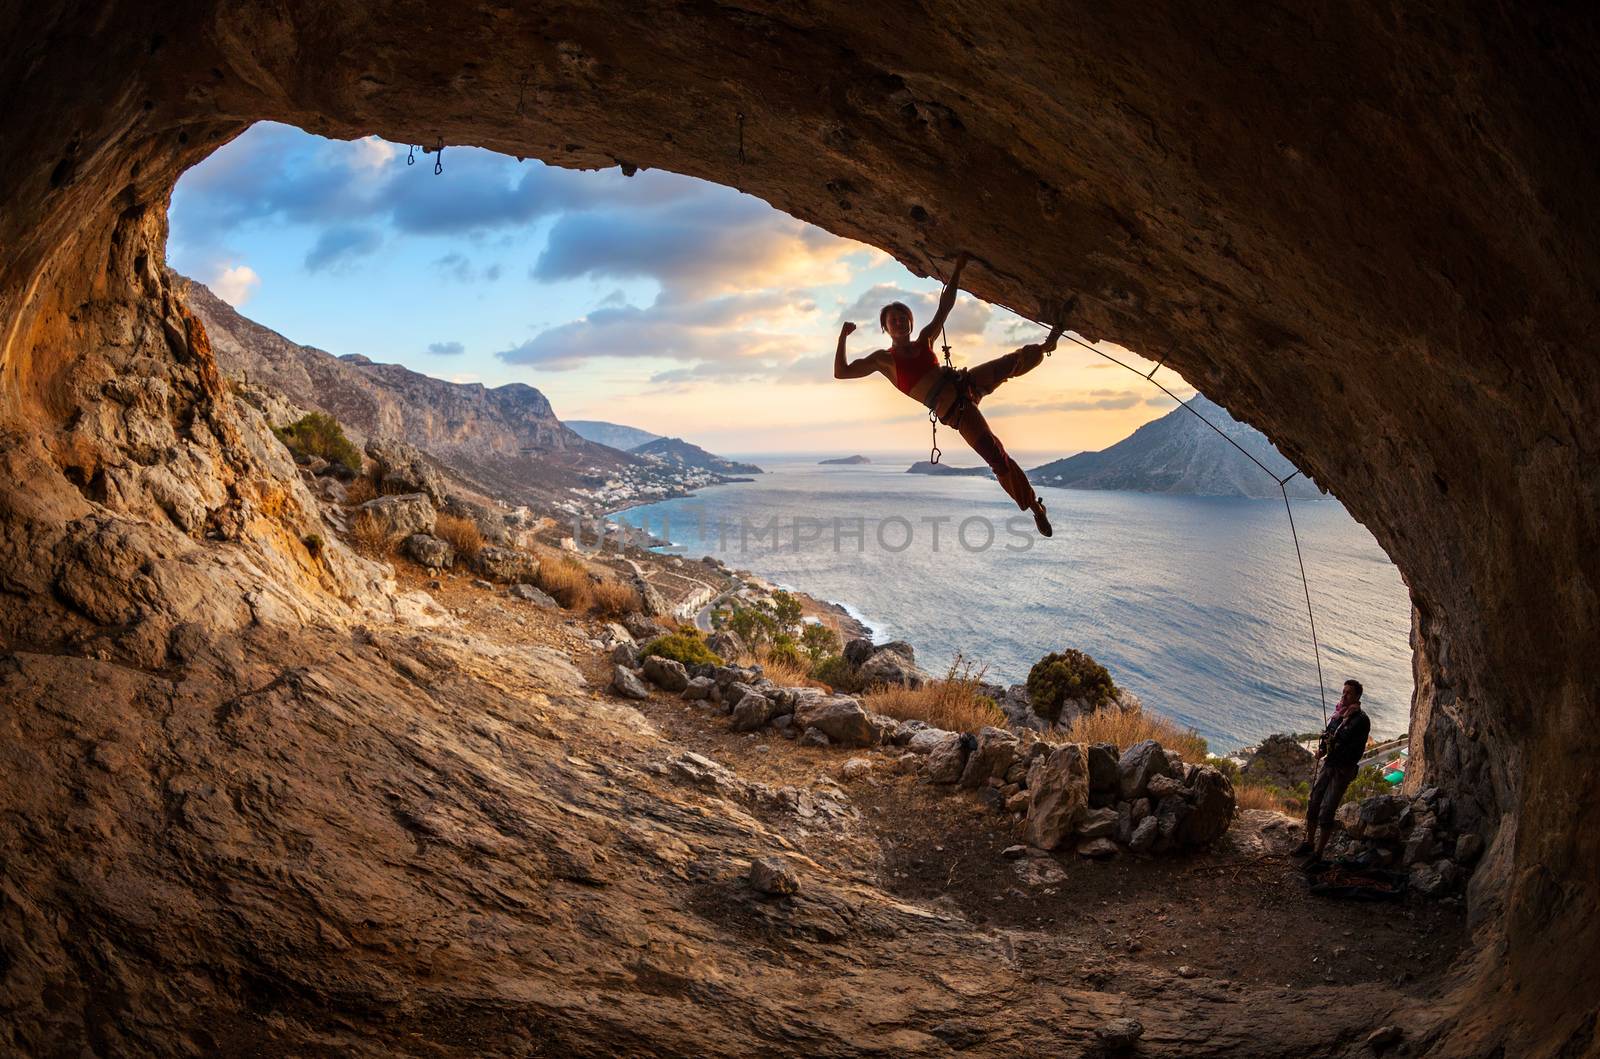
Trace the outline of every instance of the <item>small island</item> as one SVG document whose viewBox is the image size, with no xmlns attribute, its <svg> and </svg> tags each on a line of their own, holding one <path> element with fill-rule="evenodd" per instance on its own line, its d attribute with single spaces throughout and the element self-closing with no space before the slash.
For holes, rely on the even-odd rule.
<svg viewBox="0 0 1600 1059">
<path fill-rule="evenodd" d="M 826 459 L 819 461 L 819 465 L 856 465 L 867 464 L 871 462 L 866 456 L 857 454 L 845 457 Z"/>
<path fill-rule="evenodd" d="M 932 475 L 959 476 L 992 476 L 992 472 L 987 466 L 961 467 L 944 464 L 935 464 L 928 461 L 918 461 L 910 466 L 905 473 Z"/>
</svg>

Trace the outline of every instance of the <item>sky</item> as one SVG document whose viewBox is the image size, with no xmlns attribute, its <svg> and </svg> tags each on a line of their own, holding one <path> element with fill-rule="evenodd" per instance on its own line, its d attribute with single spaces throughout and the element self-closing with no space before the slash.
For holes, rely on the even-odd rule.
<svg viewBox="0 0 1600 1059">
<path fill-rule="evenodd" d="M 174 269 L 204 283 L 245 315 L 297 342 L 340 354 L 357 353 L 457 382 L 530 384 L 545 393 L 562 419 L 600 419 L 686 439 L 727 454 L 913 452 L 928 445 L 926 413 L 882 378 L 834 381 L 832 353 L 843 320 L 860 325 L 847 350 L 852 359 L 888 344 L 877 325 L 878 310 L 890 300 L 906 301 L 920 322 L 930 318 L 941 284 L 916 277 L 876 248 L 830 234 L 731 188 L 663 171 L 567 170 L 460 146 L 435 156 L 378 139 L 328 140 L 285 125 L 259 123 L 184 175 L 172 196 L 168 258 Z M 1044 365 L 985 399 L 984 412 L 1010 450 L 1047 459 L 1104 447 L 1174 407 L 1156 388 L 1066 342 Z M 948 323 L 956 364 L 974 364 L 1041 337 L 1041 327 L 963 293 Z M 977 462 L 952 432 L 942 432 L 953 462 Z"/>
</svg>

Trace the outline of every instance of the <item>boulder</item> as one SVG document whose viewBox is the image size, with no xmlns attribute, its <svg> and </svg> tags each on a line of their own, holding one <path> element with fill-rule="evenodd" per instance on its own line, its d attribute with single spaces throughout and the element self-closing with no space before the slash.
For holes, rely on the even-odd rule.
<svg viewBox="0 0 1600 1059">
<path fill-rule="evenodd" d="M 1042 731 L 1049 726 L 1034 713 L 1030 697 L 1025 684 L 1014 684 L 1005 688 L 995 700 L 1005 715 L 1008 727 L 1027 728 Z"/>
<path fill-rule="evenodd" d="M 1157 799 L 1183 795 L 1186 789 L 1184 783 L 1179 779 L 1169 776 L 1156 775 L 1151 777 L 1147 785 L 1147 793 L 1153 799 Z"/>
<path fill-rule="evenodd" d="M 401 546 L 402 553 L 416 563 L 430 570 L 440 570 L 449 568 L 455 562 L 455 551 L 449 543 L 431 535 L 422 533 L 415 533 L 405 538 Z"/>
<path fill-rule="evenodd" d="M 1056 849 L 1065 838 L 1074 832 L 1087 809 L 1088 791 L 1088 775 L 1087 756 L 1082 744 L 1067 744 L 1055 749 L 1046 759 L 1036 778 L 1030 777 L 1030 798 L 1026 837 L 1031 845 L 1048 850 Z"/>
<path fill-rule="evenodd" d="M 538 575 L 539 562 L 526 552 L 494 546 L 484 546 L 472 562 L 474 570 L 486 579 L 502 583 L 515 583 L 533 580 Z"/>
<path fill-rule="evenodd" d="M 977 789 L 992 777 L 1002 780 L 1016 759 L 1018 748 L 1018 738 L 1006 730 L 985 726 L 978 735 L 976 748 L 969 756 L 960 779 L 960 786 L 966 789 Z"/>
<path fill-rule="evenodd" d="M 711 633 L 706 639 L 707 647 L 715 654 L 724 659 L 734 659 L 744 652 L 745 646 L 740 638 L 730 630 L 719 630 Z"/>
<path fill-rule="evenodd" d="M 867 712 L 856 699 L 842 694 L 817 698 L 809 698 L 797 704 L 795 711 L 796 723 L 821 731 L 834 743 L 846 746 L 871 746 L 877 742 L 879 730 L 871 721 Z"/>
<path fill-rule="evenodd" d="M 632 578 L 633 586 L 638 593 L 640 601 L 640 610 L 646 617 L 652 617 L 668 614 L 671 609 L 658 590 L 642 577 L 636 575 Z"/>
<path fill-rule="evenodd" d="M 772 704 L 768 698 L 759 692 L 752 690 L 744 695 L 734 704 L 732 712 L 731 730 L 741 732 L 754 731 L 766 725 L 772 716 Z"/>
<path fill-rule="evenodd" d="M 616 693 L 627 698 L 641 700 L 649 697 L 649 689 L 639 676 L 630 669 L 622 665 L 614 665 L 611 684 L 611 689 Z"/>
<path fill-rule="evenodd" d="M 853 666 L 858 666 L 865 661 L 875 651 L 875 646 L 869 638 L 856 638 L 850 640 L 844 645 L 842 653 L 845 660 Z"/>
<path fill-rule="evenodd" d="M 1162 747 L 1155 740 L 1145 740 L 1130 747 L 1122 753 L 1118 763 L 1120 792 L 1121 799 L 1132 800 L 1142 797 L 1147 793 L 1149 781 L 1154 776 L 1171 776 L 1173 771 Z"/>
<path fill-rule="evenodd" d="M 1109 792 L 1120 792 L 1120 776 L 1118 766 L 1119 757 L 1116 745 L 1109 743 L 1097 743 L 1087 747 L 1090 789 L 1091 793 Z"/>
<path fill-rule="evenodd" d="M 1119 810 L 1110 808 L 1088 809 L 1078 824 L 1077 833 L 1080 838 L 1087 839 L 1108 838 L 1116 834 L 1119 822 Z"/>
<path fill-rule="evenodd" d="M 653 655 L 645 658 L 643 662 L 643 676 L 665 690 L 672 692 L 681 692 L 687 688 L 690 679 L 684 665 L 674 660 Z"/>
<path fill-rule="evenodd" d="M 1455 845 L 1454 856 L 1457 863 L 1463 865 L 1472 865 L 1481 855 L 1484 848 L 1484 841 L 1480 836 L 1474 833 L 1469 832 L 1459 835 Z"/>
<path fill-rule="evenodd" d="M 1370 832 L 1373 828 L 1396 822 L 1404 811 L 1410 807 L 1407 799 L 1398 795 L 1377 795 L 1363 800 L 1359 804 L 1359 818 L 1363 828 Z"/>
<path fill-rule="evenodd" d="M 508 593 L 512 598 L 553 609 L 559 609 L 560 605 L 554 598 L 533 585 L 522 583 L 510 585 Z M 634 647 L 631 641 L 624 643 L 618 643 L 618 646 Z"/>
<path fill-rule="evenodd" d="M 948 733 L 945 738 L 929 751 L 925 768 L 928 781 L 935 784 L 953 784 L 959 782 L 966 765 L 966 761 L 975 743 L 971 735 L 964 733 Z"/>
<path fill-rule="evenodd" d="M 1241 770 L 1241 774 L 1253 781 L 1266 783 L 1289 791 L 1298 784 L 1311 782 L 1315 765 L 1315 756 L 1288 734 L 1272 734 L 1263 741 Z"/>
<path fill-rule="evenodd" d="M 1431 863 L 1419 863 L 1410 868 L 1409 883 L 1412 890 L 1425 897 L 1439 897 L 1452 891 L 1461 877 L 1459 867 L 1450 859 L 1442 859 Z"/>
<path fill-rule="evenodd" d="M 631 668 L 637 668 L 640 660 L 638 648 L 633 643 L 617 643 L 611 652 L 610 658 L 613 663 Z"/>
<path fill-rule="evenodd" d="M 443 478 L 419 449 L 404 442 L 387 440 L 379 441 L 367 442 L 365 450 L 367 457 L 373 461 L 375 476 L 384 489 L 391 492 L 423 494 L 435 506 L 444 506 L 448 499 Z"/>
<path fill-rule="evenodd" d="M 1095 1033 L 1104 1050 L 1111 1054 L 1117 1054 L 1133 1050 L 1144 1031 L 1142 1024 L 1134 1018 L 1116 1018 L 1096 1028 Z"/>
<path fill-rule="evenodd" d="M 1107 837 L 1096 837 L 1079 842 L 1077 846 L 1077 853 L 1081 856 L 1096 859 L 1107 859 L 1116 856 L 1120 851 L 1116 843 Z"/>
<path fill-rule="evenodd" d="M 906 746 L 914 735 L 931 727 L 927 722 L 917 719 L 906 719 L 898 722 L 890 739 L 895 746 Z"/>
<path fill-rule="evenodd" d="M 711 692 L 715 685 L 709 677 L 692 677 L 682 694 L 683 698 L 690 700 L 703 700 L 709 698 Z"/>
<path fill-rule="evenodd" d="M 1196 772 L 1186 798 L 1192 800 L 1192 810 L 1182 817 L 1174 837 L 1179 844 L 1192 848 L 1207 846 L 1224 836 L 1230 826 L 1236 807 L 1236 797 L 1230 781 L 1221 771 L 1209 766 L 1202 766 Z"/>
<path fill-rule="evenodd" d="M 1341 805 L 1336 812 L 1336 821 L 1342 830 L 1354 839 L 1362 836 L 1363 826 L 1360 817 L 1360 804 L 1353 802 L 1348 802 Z"/>
<path fill-rule="evenodd" d="M 436 512 L 428 497 L 420 493 L 378 497 L 361 505 L 357 512 L 370 514 L 391 537 L 408 537 L 415 534 L 432 535 L 435 528 Z"/>
<path fill-rule="evenodd" d="M 622 623 L 631 636 L 641 643 L 646 643 L 667 633 L 666 627 L 643 614 L 637 612 L 633 612 L 623 616 Z"/>
<path fill-rule="evenodd" d="M 1156 817 L 1147 815 L 1134 827 L 1128 843 L 1129 849 L 1137 853 L 1148 853 L 1154 845 L 1159 834 L 1159 823 Z"/>
<path fill-rule="evenodd" d="M 811 747 L 827 747 L 831 745 L 829 738 L 825 733 L 815 727 L 807 727 L 798 739 L 799 745 Z"/>
<path fill-rule="evenodd" d="M 908 750 L 920 754 L 928 754 L 955 734 L 939 728 L 925 726 L 912 734 L 905 744 Z"/>
<path fill-rule="evenodd" d="M 1419 827 L 1414 829 L 1406 840 L 1401 857 L 1402 865 L 1409 867 L 1421 862 L 1434 860 L 1438 850 L 1438 842 L 1433 828 Z"/>
<path fill-rule="evenodd" d="M 915 689 L 921 687 L 928 677 L 913 661 L 909 653 L 904 654 L 888 647 L 877 649 L 864 663 L 858 667 L 857 674 L 862 686 L 887 685 L 897 685 Z"/>
<path fill-rule="evenodd" d="M 1180 754 L 1174 750 L 1167 749 L 1162 751 L 1166 758 L 1168 763 L 1170 775 L 1181 780 L 1185 774 L 1185 764 Z"/>
<path fill-rule="evenodd" d="M 747 877 L 751 888 L 759 893 L 771 896 L 780 896 L 793 895 L 799 891 L 799 882 L 796 873 L 784 862 L 777 858 L 767 857 L 755 859 L 752 863 Z"/>
<path fill-rule="evenodd" d="M 868 758 L 854 757 L 847 760 L 842 767 L 840 773 L 842 778 L 847 781 L 854 781 L 864 778 L 871 772 L 872 764 Z"/>
</svg>

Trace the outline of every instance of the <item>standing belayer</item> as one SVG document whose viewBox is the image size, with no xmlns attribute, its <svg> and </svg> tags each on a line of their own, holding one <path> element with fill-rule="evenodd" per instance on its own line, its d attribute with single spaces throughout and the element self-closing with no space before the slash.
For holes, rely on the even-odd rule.
<svg viewBox="0 0 1600 1059">
<path fill-rule="evenodd" d="M 1345 681 L 1337 706 L 1322 735 L 1317 752 L 1318 767 L 1308 801 L 1305 839 L 1293 854 L 1297 856 L 1311 855 L 1312 863 L 1318 863 L 1331 835 L 1337 810 L 1347 788 L 1357 775 L 1370 733 L 1370 720 L 1361 707 L 1362 684 L 1354 679 Z"/>
<path fill-rule="evenodd" d="M 933 351 L 933 338 L 940 334 L 957 298 L 960 276 L 970 257 L 964 251 L 957 259 L 932 320 L 913 337 L 914 317 L 909 307 L 897 301 L 880 310 L 880 328 L 891 337 L 891 346 L 851 362 L 845 356 L 846 339 L 857 327 L 852 321 L 843 324 L 837 345 L 834 367 L 835 379 L 863 378 L 878 372 L 902 392 L 922 403 L 941 424 L 956 430 L 993 471 L 1002 487 L 1021 509 L 1031 511 L 1040 534 L 1049 537 L 1053 533 L 1043 502 L 1037 497 L 1023 469 L 1012 458 L 990 428 L 977 405 L 1005 381 L 1036 368 L 1047 353 L 1055 349 L 1062 327 L 1054 327 L 1042 344 L 1031 344 L 967 370 L 940 365 Z"/>
</svg>

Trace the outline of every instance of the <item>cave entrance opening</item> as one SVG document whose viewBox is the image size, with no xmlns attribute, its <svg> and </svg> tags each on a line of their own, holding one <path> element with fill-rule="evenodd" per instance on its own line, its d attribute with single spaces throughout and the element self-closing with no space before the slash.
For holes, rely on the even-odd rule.
<svg viewBox="0 0 1600 1059">
<path fill-rule="evenodd" d="M 810 378 L 805 357 L 827 345 L 826 328 L 847 315 L 870 318 L 891 298 L 913 299 L 926 313 L 937 287 L 869 247 L 841 240 L 727 187 L 653 170 L 571 171 L 465 147 L 398 145 L 375 139 L 324 141 L 289 126 L 261 123 L 183 177 L 173 198 L 171 259 L 180 270 L 228 288 L 225 299 L 292 335 L 358 358 L 374 353 L 466 385 L 530 378 L 551 391 L 562 417 L 627 417 L 670 406 L 698 413 L 726 436 L 732 413 L 762 415 L 748 398 L 752 385 L 782 392 L 786 409 L 765 409 L 763 432 L 818 418 L 817 409 L 849 401 L 839 424 L 887 449 L 870 423 L 902 437 L 906 411 L 886 389 L 829 386 L 821 363 Z M 1333 619 L 1333 658 L 1387 699 L 1389 729 L 1405 729 L 1411 693 L 1403 588 L 1394 574 L 1380 599 L 1357 602 L 1357 613 Z M 1247 664 L 1211 666 L 1208 689 L 1243 684 L 1245 696 L 1322 703 L 1320 657 L 1305 658 L 1306 617 L 1281 604 L 1291 596 L 1310 603 L 1308 580 L 1271 580 L 1276 599 L 1255 618 L 1297 641 L 1258 649 L 1272 656 L 1257 674 Z M 1148 419 L 1150 406 L 1137 392 L 1086 386 L 1030 393 L 1008 415 L 1043 434 L 1132 412 Z M 963 296 L 952 321 L 967 357 L 1000 339 L 1011 345 L 1036 325 L 1006 309 Z M 1345 562 L 1388 561 L 1366 533 L 1351 523 L 1328 561 L 1312 561 L 1318 605 L 1340 609 Z M 1170 616 L 1183 607 L 1248 613 L 1249 600 L 1194 581 L 1194 569 L 1162 568 L 1169 584 L 1140 586 L 1165 595 Z M 1088 380 L 1087 361 L 1101 358 L 1137 374 L 1174 408 L 1193 395 L 1158 381 L 1165 357 L 1140 366 L 1115 345 L 1081 343 L 1084 362 L 1069 368 Z M 1215 555 L 1225 531 L 1212 518 L 1197 532 L 1180 501 L 1149 523 L 1166 523 L 1170 545 Z M 1164 685 L 1155 708 L 1183 697 L 1196 668 L 1138 667 L 1133 682 Z M 1386 610 L 1381 666 L 1367 637 L 1350 647 L 1362 606 Z M 1315 711 L 1301 723 L 1258 720 L 1249 740 L 1214 732 L 1214 749 L 1224 752 L 1278 728 L 1304 733 L 1317 720 Z M 1273 483 L 1276 500 L 1298 472 L 1275 473 L 1219 429 L 1209 428 Z M 1031 654 L 995 668 L 1019 680 L 1030 661 L 1062 645 L 1041 628 Z M 1286 541 L 1261 559 L 1291 572 L 1304 565 Z M 1067 444 L 1091 450 L 1138 425 L 1129 425 Z M 844 274 L 842 282 L 791 295 L 819 275 Z M 1244 561 L 1225 560 L 1239 583 L 1255 580 Z M 1071 408 L 1053 420 L 1035 407 L 1052 399 Z M 1311 535 L 1324 540 L 1334 520 L 1314 518 Z M 1270 532 L 1251 519 L 1248 534 Z"/>
</svg>

